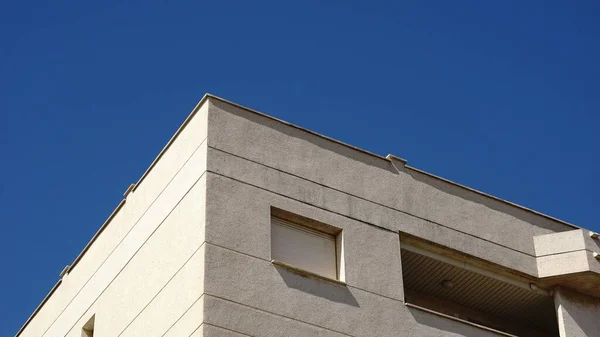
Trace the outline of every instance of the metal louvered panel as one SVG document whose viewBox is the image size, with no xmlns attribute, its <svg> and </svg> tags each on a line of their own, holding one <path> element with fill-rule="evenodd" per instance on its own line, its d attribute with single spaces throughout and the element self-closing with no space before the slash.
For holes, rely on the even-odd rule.
<svg viewBox="0 0 600 337">
<path fill-rule="evenodd" d="M 298 268 L 303 269 L 333 279 L 337 279 L 336 256 L 335 236 L 292 223 L 288 221 L 274 217 L 271 217 L 271 253 L 272 259 L 277 260 Z"/>
<path fill-rule="evenodd" d="M 449 303 L 453 303 L 490 315 L 526 325 L 539 327 L 545 330 L 556 325 L 553 300 L 551 296 L 529 290 L 507 282 L 444 262 L 403 248 L 401 253 L 404 287 L 412 292 L 424 295 L 431 299 L 438 299 Z M 454 286 L 449 288 L 442 285 L 445 280 L 450 280 Z"/>
</svg>

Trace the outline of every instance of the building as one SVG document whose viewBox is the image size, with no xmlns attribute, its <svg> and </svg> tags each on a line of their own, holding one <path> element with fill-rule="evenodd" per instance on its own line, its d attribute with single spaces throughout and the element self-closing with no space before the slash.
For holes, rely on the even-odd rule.
<svg viewBox="0 0 600 337">
<path fill-rule="evenodd" d="M 136 184 L 127 189 L 123 199 L 75 261 L 65 268 L 59 281 L 17 334 L 21 337 L 140 336 L 172 337 L 311 336 L 341 337 L 346 336 L 600 336 L 600 263 L 595 252 L 600 252 L 600 241 L 595 233 L 413 168 L 397 156 L 382 157 L 207 94 Z"/>
</svg>

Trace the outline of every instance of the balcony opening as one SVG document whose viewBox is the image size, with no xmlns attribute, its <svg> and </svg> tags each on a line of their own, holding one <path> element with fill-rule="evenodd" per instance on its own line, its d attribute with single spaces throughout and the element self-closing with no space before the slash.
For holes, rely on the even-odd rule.
<svg viewBox="0 0 600 337">
<path fill-rule="evenodd" d="M 530 337 L 538 336 L 551 337 L 559 336 L 557 320 L 552 296 L 549 292 L 539 288 L 534 284 L 517 278 L 513 279 L 498 271 L 483 268 L 476 264 L 469 264 L 469 258 L 453 251 L 446 253 L 440 252 L 440 248 L 428 243 L 415 245 L 405 243 L 403 238 L 401 254 L 403 279 L 406 305 L 470 324 L 486 329 L 491 329 L 509 336 Z M 434 249 L 429 250 L 427 244 Z"/>
</svg>

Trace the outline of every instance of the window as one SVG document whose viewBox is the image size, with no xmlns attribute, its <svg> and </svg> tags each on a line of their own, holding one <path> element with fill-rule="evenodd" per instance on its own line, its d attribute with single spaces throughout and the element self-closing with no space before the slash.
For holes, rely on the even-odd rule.
<svg viewBox="0 0 600 337">
<path fill-rule="evenodd" d="M 93 337 L 94 335 L 94 329 L 95 315 L 90 318 L 90 320 L 83 326 L 82 331 L 82 337 Z"/>
<path fill-rule="evenodd" d="M 287 217 L 271 216 L 271 255 L 273 263 L 299 271 L 333 280 L 343 280 L 343 270 L 340 266 L 343 261 L 341 257 L 341 230 L 325 224 L 294 215 L 292 221 Z"/>
</svg>

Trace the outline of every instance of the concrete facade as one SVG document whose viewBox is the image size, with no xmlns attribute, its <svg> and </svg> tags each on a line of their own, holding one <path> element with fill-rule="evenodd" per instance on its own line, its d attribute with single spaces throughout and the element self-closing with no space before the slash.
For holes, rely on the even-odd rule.
<svg viewBox="0 0 600 337">
<path fill-rule="evenodd" d="M 414 169 L 395 156 L 382 157 L 336 141 L 207 94 L 181 128 L 80 255 L 17 336 L 81 336 L 83 326 L 94 316 L 96 336 L 499 336 L 508 335 L 498 330 L 406 304 L 400 248 L 413 238 L 429 243 L 435 251 L 511 282 L 535 285 L 554 294 L 557 331 L 564 337 L 600 336 L 600 263 L 593 254 L 599 251 L 598 242 L 589 231 Z M 343 283 L 308 276 L 271 263 L 270 222 L 273 207 L 341 229 L 343 237 Z"/>
</svg>

